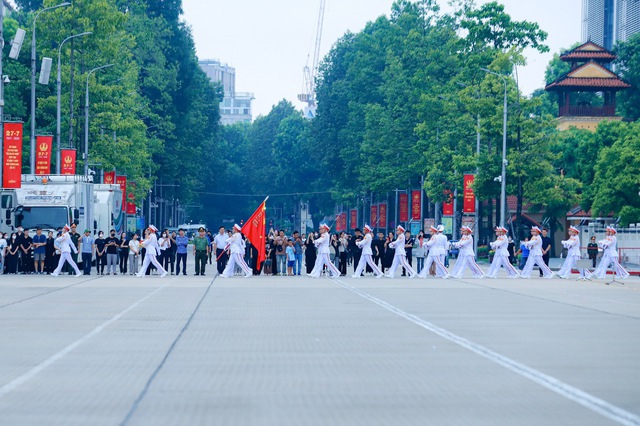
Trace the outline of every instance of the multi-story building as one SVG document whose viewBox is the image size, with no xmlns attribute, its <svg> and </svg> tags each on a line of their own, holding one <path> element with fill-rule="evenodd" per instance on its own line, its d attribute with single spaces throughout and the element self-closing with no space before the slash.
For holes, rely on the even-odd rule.
<svg viewBox="0 0 640 426">
<path fill-rule="evenodd" d="M 240 122 L 252 122 L 252 101 L 254 97 L 253 93 L 240 92 L 236 92 L 235 85 L 236 80 L 235 68 L 223 63 L 218 60 L 202 60 L 198 63 L 205 73 L 213 82 L 220 83 L 224 90 L 224 96 L 223 101 L 220 107 L 221 121 L 222 125 L 228 125 Z"/>
<path fill-rule="evenodd" d="M 591 41 L 602 46 L 608 50 L 612 50 L 615 45 L 618 41 L 626 41 L 632 36 L 640 32 L 640 0 L 583 0 L 583 11 L 582 34 L 583 42 Z"/>
</svg>

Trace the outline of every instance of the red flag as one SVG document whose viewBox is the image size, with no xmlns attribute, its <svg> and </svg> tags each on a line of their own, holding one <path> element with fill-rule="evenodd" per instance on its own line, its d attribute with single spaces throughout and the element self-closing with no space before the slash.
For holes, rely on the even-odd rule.
<svg viewBox="0 0 640 426">
<path fill-rule="evenodd" d="M 243 226 L 241 231 L 249 241 L 258 251 L 258 267 L 266 258 L 266 249 L 265 245 L 266 231 L 266 204 L 268 196 Z"/>
</svg>

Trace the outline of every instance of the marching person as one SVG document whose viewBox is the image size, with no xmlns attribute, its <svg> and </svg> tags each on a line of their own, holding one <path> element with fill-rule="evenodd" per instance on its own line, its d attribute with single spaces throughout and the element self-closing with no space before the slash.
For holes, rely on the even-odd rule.
<svg viewBox="0 0 640 426">
<path fill-rule="evenodd" d="M 338 277 L 340 276 L 340 272 L 331 261 L 330 256 L 330 251 L 329 247 L 330 241 L 329 226 L 325 224 L 321 224 L 319 230 L 320 236 L 313 241 L 314 244 L 317 249 L 317 255 L 315 265 L 312 271 L 307 275 L 314 278 L 319 278 L 323 271 L 323 267 L 326 266 L 332 278 Z"/>
<path fill-rule="evenodd" d="M 459 254 L 456 263 L 450 277 L 461 279 L 465 269 L 468 265 L 476 278 L 484 278 L 484 274 L 475 261 L 475 255 L 473 249 L 473 244 L 472 229 L 467 226 L 462 226 L 461 231 L 463 235 L 459 241 L 453 244 L 455 247 L 459 249 Z M 507 255 L 507 262 L 508 260 L 508 253 Z"/>
<path fill-rule="evenodd" d="M 541 231 L 539 227 L 533 226 L 531 229 L 531 234 L 532 236 L 529 241 L 524 244 L 530 249 L 530 253 L 526 263 L 521 273 L 521 277 L 526 279 L 530 278 L 534 266 L 537 265 L 543 273 L 545 278 L 551 278 L 555 275 L 545 263 L 543 259 L 542 244 L 542 238 L 540 237 Z"/>
<path fill-rule="evenodd" d="M 232 236 L 227 241 L 228 248 L 230 253 L 227 264 L 223 272 L 220 276 L 224 278 L 232 277 L 235 273 L 236 265 L 240 267 L 244 272 L 247 278 L 253 276 L 253 271 L 246 263 L 244 259 L 246 244 L 242 237 L 241 230 L 242 229 L 238 224 L 234 224 Z"/>
<path fill-rule="evenodd" d="M 140 244 L 140 246 L 145 248 L 146 250 L 141 270 L 135 275 L 140 278 L 144 277 L 150 264 L 153 264 L 160 273 L 161 278 L 167 275 L 166 271 L 160 264 L 156 258 L 159 251 L 158 243 L 156 233 L 158 230 L 154 225 L 150 225 L 148 229 L 148 235 Z"/>
<path fill-rule="evenodd" d="M 371 247 L 372 241 L 372 236 L 373 230 L 370 226 L 365 224 L 364 229 L 365 233 L 363 239 L 355 242 L 357 246 L 362 249 L 362 253 L 355 271 L 353 278 L 360 278 L 361 274 L 364 270 L 366 263 L 370 266 L 374 273 L 376 278 L 380 278 L 384 275 L 377 266 L 373 260 L 372 256 L 373 252 Z"/>
<path fill-rule="evenodd" d="M 560 270 L 557 274 L 560 278 L 567 279 L 571 274 L 573 268 L 581 257 L 580 248 L 579 230 L 573 226 L 569 226 L 569 232 L 570 237 L 566 240 L 561 241 L 562 245 L 568 250 L 566 258 Z"/>
<path fill-rule="evenodd" d="M 406 257 L 405 244 L 405 229 L 399 224 L 396 229 L 396 237 L 395 241 L 391 242 L 389 246 L 395 249 L 395 253 L 392 264 L 386 276 L 390 278 L 394 278 L 395 272 L 399 266 L 404 267 L 408 274 L 410 278 L 416 277 L 416 273 L 407 261 Z"/>
<path fill-rule="evenodd" d="M 598 241 L 598 245 L 603 248 L 603 254 L 599 265 L 594 272 L 593 275 L 600 279 L 605 278 L 607 270 L 611 264 L 614 273 L 620 278 L 625 280 L 630 274 L 620 264 L 618 260 L 619 256 L 617 249 L 617 239 L 614 235 L 618 232 L 612 226 L 606 226 L 606 238 L 602 240 Z"/>
<path fill-rule="evenodd" d="M 443 239 L 438 232 L 438 228 L 430 226 L 431 238 L 422 242 L 424 248 L 429 250 L 424 266 L 418 276 L 425 279 L 432 264 L 435 264 L 438 277 L 446 279 L 450 277 L 448 272 L 443 263 L 442 259 L 446 253 L 446 248 L 441 242 L 448 242 L 445 235 Z"/>
<path fill-rule="evenodd" d="M 69 235 L 70 226 L 67 223 L 63 228 L 62 234 L 56 240 L 56 244 L 59 249 L 61 256 L 57 267 L 51 275 L 54 276 L 58 276 L 66 262 L 76 271 L 75 277 L 79 277 L 82 275 L 77 265 L 74 261 L 71 256 L 71 251 L 76 249 Z"/>
<path fill-rule="evenodd" d="M 495 251 L 492 263 L 486 276 L 490 278 L 496 278 L 496 276 L 501 267 L 504 267 L 509 276 L 515 278 L 519 277 L 519 273 L 511 263 L 509 260 L 509 250 L 508 252 L 509 241 L 506 235 L 507 229 L 501 226 L 496 226 L 495 231 L 497 237 L 495 241 L 490 243 L 490 247 Z"/>
</svg>

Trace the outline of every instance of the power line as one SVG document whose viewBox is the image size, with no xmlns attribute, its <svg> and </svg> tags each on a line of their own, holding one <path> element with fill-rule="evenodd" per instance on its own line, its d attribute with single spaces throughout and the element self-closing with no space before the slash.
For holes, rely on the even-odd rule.
<svg viewBox="0 0 640 426">
<path fill-rule="evenodd" d="M 301 192 L 293 193 L 271 194 L 231 194 L 227 193 L 207 192 L 195 192 L 196 194 L 203 195 L 223 196 L 228 197 L 261 197 L 263 198 L 268 196 L 271 197 L 300 196 L 298 195 L 310 195 L 331 194 L 331 191 L 318 191 L 316 192 Z"/>
</svg>

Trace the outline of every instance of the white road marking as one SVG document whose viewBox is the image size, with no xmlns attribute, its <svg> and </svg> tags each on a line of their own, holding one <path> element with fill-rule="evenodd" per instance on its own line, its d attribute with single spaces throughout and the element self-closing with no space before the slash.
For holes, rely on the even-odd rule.
<svg viewBox="0 0 640 426">
<path fill-rule="evenodd" d="M 352 292 L 417 325 L 480 356 L 538 384 L 607 418 L 623 425 L 634 426 L 640 426 L 640 417 L 570 385 L 528 366 L 511 359 L 426 321 L 419 317 L 408 313 L 359 289 L 351 286 L 335 278 L 336 282 Z"/>
</svg>

